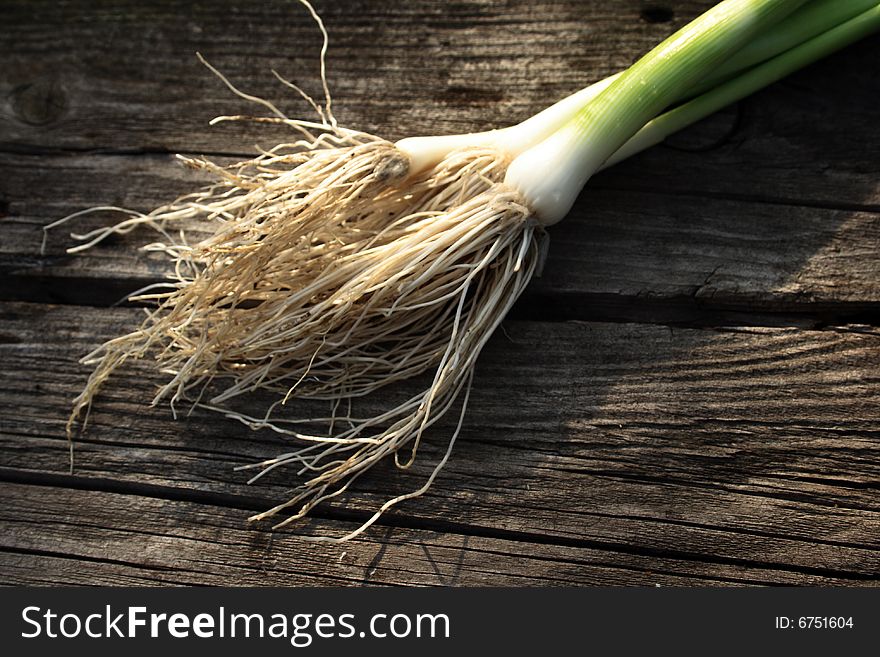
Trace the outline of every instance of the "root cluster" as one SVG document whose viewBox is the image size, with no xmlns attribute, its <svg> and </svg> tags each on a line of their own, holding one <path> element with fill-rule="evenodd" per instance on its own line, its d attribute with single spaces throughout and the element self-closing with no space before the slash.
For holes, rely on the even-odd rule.
<svg viewBox="0 0 880 657">
<path fill-rule="evenodd" d="M 215 184 L 147 214 L 133 214 L 122 223 L 81 237 L 87 246 L 111 234 L 146 224 L 160 232 L 163 240 L 147 247 L 167 253 L 175 270 L 167 289 L 146 291 L 135 298 L 156 303 L 138 330 L 107 342 L 83 360 L 95 368 L 71 415 L 69 430 L 113 371 L 128 359 L 149 359 L 167 378 L 152 401 L 199 406 L 225 413 L 255 428 L 268 428 L 295 438 L 296 449 L 255 465 L 261 474 L 280 466 L 292 466 L 303 476 L 291 499 L 253 518 L 261 519 L 293 506 L 281 525 L 303 516 L 317 503 L 342 493 L 356 478 L 384 457 L 393 456 L 400 467 L 410 466 L 426 429 L 451 408 L 469 385 L 478 353 L 531 277 L 538 263 L 538 230 L 514 192 L 503 187 L 504 157 L 490 150 L 468 150 L 452 154 L 433 169 L 412 175 L 406 157 L 385 140 L 323 124 L 317 136 L 311 124 L 299 123 L 304 139 L 277 147 L 252 160 L 223 167 L 204 159 L 184 158 L 187 165 L 214 173 Z M 429 371 L 430 383 L 400 404 L 363 419 L 340 410 L 385 385 Z M 287 418 L 283 406 L 294 397 L 330 401 L 327 418 Z M 273 401 L 245 415 L 231 408 L 231 401 L 257 391 L 271 391 Z M 191 245 L 184 234 L 174 237 L 182 219 L 200 219 L 211 236 Z M 396 502 L 423 492 L 426 487 L 388 502 L 355 535 Z M 446 460 L 438 462 L 431 480 Z"/>
</svg>

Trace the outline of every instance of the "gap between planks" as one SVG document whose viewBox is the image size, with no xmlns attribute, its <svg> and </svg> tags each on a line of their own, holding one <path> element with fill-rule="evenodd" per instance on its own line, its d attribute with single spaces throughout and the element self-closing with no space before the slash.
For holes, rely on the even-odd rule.
<svg viewBox="0 0 880 657">
<path fill-rule="evenodd" d="M 471 538 L 478 538 L 540 546 L 581 549 L 658 560 L 671 560 L 702 564 L 779 571 L 798 575 L 866 582 L 876 581 L 876 576 L 867 573 L 758 560 L 713 556 L 685 551 L 649 547 L 526 532 L 422 517 L 393 512 L 384 515 L 373 525 L 378 528 L 399 529 Z M 238 495 L 222 495 L 172 487 L 47 473 L 32 473 L 0 467 L 0 482 L 32 486 L 144 497 L 175 502 L 184 502 L 242 510 L 254 511 L 270 503 Z M 328 507 L 317 507 L 310 514 L 312 520 L 348 523 L 361 523 L 372 515 L 366 512 L 344 510 Z"/>
</svg>

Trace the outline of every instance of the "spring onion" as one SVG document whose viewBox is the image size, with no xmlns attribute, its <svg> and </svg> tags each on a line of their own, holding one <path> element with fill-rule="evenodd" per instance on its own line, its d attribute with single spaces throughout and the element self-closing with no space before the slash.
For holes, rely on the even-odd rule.
<svg viewBox="0 0 880 657">
<path fill-rule="evenodd" d="M 127 360 L 152 358 L 156 369 L 169 377 L 154 398 L 215 410 L 255 428 L 269 429 L 297 439 L 304 446 L 255 464 L 255 480 L 277 467 L 291 466 L 307 478 L 290 499 L 251 519 L 258 520 L 292 508 L 280 526 L 303 516 L 317 504 L 341 494 L 376 463 L 391 456 L 402 469 L 413 463 L 425 431 L 463 398 L 458 424 L 442 457 L 421 489 L 385 502 L 365 524 L 337 541 L 356 536 L 394 504 L 425 492 L 448 459 L 461 427 L 477 356 L 539 267 L 546 247 L 546 228 L 562 219 L 592 174 L 661 140 L 665 136 L 878 29 L 880 9 L 876 2 L 815 0 L 725 0 L 660 44 L 628 69 L 579 92 L 515 127 L 466 135 L 409 138 L 394 143 L 337 125 L 326 88 L 323 108 L 306 95 L 320 121 L 291 120 L 270 103 L 241 92 L 214 70 L 235 93 L 266 106 L 274 115 L 263 119 L 287 125 L 301 137 L 246 161 L 222 167 L 204 158 L 180 158 L 189 166 L 215 173 L 216 183 L 146 214 L 133 212 L 119 224 L 79 236 L 86 249 L 111 234 L 147 225 L 162 236 L 147 248 L 166 253 L 175 266 L 172 280 L 163 290 L 145 290 L 131 298 L 157 304 L 137 330 L 104 343 L 82 361 L 95 367 L 67 422 L 69 435 L 109 376 Z M 420 375 L 428 377 L 425 387 L 386 410 L 359 415 L 354 406 L 384 386 Z M 283 412 L 291 398 L 326 400 L 331 406 L 327 416 L 301 419 Z M 213 232 L 194 245 L 170 230 L 192 218 L 202 219 Z M 256 408 L 251 392 L 275 394 L 265 406 Z M 319 15 L 303 0 L 325 34 Z"/>
</svg>

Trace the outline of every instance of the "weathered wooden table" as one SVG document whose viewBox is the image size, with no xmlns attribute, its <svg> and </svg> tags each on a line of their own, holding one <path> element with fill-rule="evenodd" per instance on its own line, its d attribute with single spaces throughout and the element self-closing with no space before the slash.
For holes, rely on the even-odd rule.
<svg viewBox="0 0 880 657">
<path fill-rule="evenodd" d="M 271 67 L 320 95 L 317 54 L 321 37 L 305 10 L 287 0 L 200 3 L 3 0 L 0 8 L 0 138 L 0 440 L 0 580 L 6 583 L 170 584 L 677 585 L 876 583 L 880 569 L 880 148 L 877 135 L 880 65 L 877 37 L 819 63 L 592 180 L 569 218 L 553 230 L 549 264 L 482 355 L 462 436 L 449 464 L 428 493 L 391 511 L 365 535 L 344 545 L 308 544 L 299 535 L 350 531 L 390 495 L 418 487 L 444 449 L 455 418 L 441 421 L 412 472 L 385 464 L 361 479 L 354 493 L 287 531 L 245 523 L 248 515 L 286 498 L 290 473 L 248 487 L 245 474 L 232 469 L 283 450 L 283 439 L 204 412 L 174 422 L 168 409 L 147 404 L 158 378 L 129 369 L 101 396 L 76 447 L 76 469 L 69 475 L 66 413 L 89 372 L 77 359 L 102 341 L 129 329 L 143 310 L 115 303 L 128 292 L 162 277 L 164 262 L 136 248 L 153 237 L 138 232 L 71 257 L 67 230 L 51 233 L 45 256 L 39 253 L 43 225 L 78 209 L 105 204 L 148 210 L 204 180 L 176 164 L 174 152 L 233 157 L 286 138 L 282 129 L 250 123 L 206 125 L 214 115 L 259 111 L 230 93 L 193 56 L 198 50 L 241 87 L 304 117 L 308 108 L 270 75 Z M 618 70 L 712 2 L 573 1 L 365 2 L 316 2 L 330 32 L 329 77 L 340 122 L 388 137 L 476 130 L 517 121 L 587 83 Z M 83 218 L 76 229 L 103 225 L 107 215 Z"/>
</svg>

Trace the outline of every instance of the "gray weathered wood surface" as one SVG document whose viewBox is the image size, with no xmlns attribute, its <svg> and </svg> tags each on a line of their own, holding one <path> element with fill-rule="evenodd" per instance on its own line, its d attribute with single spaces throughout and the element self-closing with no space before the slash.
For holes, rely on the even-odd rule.
<svg viewBox="0 0 880 657">
<path fill-rule="evenodd" d="M 141 310 L 112 304 L 128 292 L 162 276 L 162 262 L 136 250 L 149 236 L 133 234 L 71 257 L 66 230 L 51 234 L 45 255 L 39 252 L 43 224 L 90 205 L 114 204 L 146 211 L 203 180 L 175 164 L 174 152 L 235 156 L 284 139 L 283 131 L 247 123 L 206 126 L 214 115 L 254 111 L 196 62 L 197 50 L 248 92 L 275 100 L 293 115 L 307 111 L 268 72 L 273 67 L 318 95 L 318 33 L 304 10 L 287 1 L 203 4 L 8 0 L 0 4 L 0 485 L 0 581 L 7 583 L 198 584 L 642 585 L 874 584 L 880 571 L 880 168 L 876 130 L 880 77 L 876 36 L 804 71 L 593 179 L 569 218 L 553 230 L 549 264 L 482 355 L 462 435 L 450 462 L 428 493 L 393 510 L 365 535 L 345 545 L 309 544 L 300 534 L 340 534 L 353 528 L 389 496 L 418 487 L 443 451 L 455 418 L 441 421 L 411 472 L 380 465 L 345 499 L 322 508 L 303 524 L 277 532 L 244 520 L 284 497 L 292 481 L 282 473 L 250 486 L 235 468 L 284 450 L 284 441 L 205 412 L 174 421 L 167 408 L 148 407 L 155 376 L 133 366 L 103 393 L 76 448 L 76 470 L 69 475 L 64 427 L 69 404 L 89 373 L 76 360 L 97 344 L 132 327 Z M 329 76 L 339 121 L 389 137 L 481 129 L 522 119 L 551 101 L 619 69 L 712 2 L 443 2 L 424 0 L 397 4 L 365 2 L 315 2 L 330 31 Z M 103 224 L 106 216 L 83 218 L 77 229 Z"/>
</svg>

